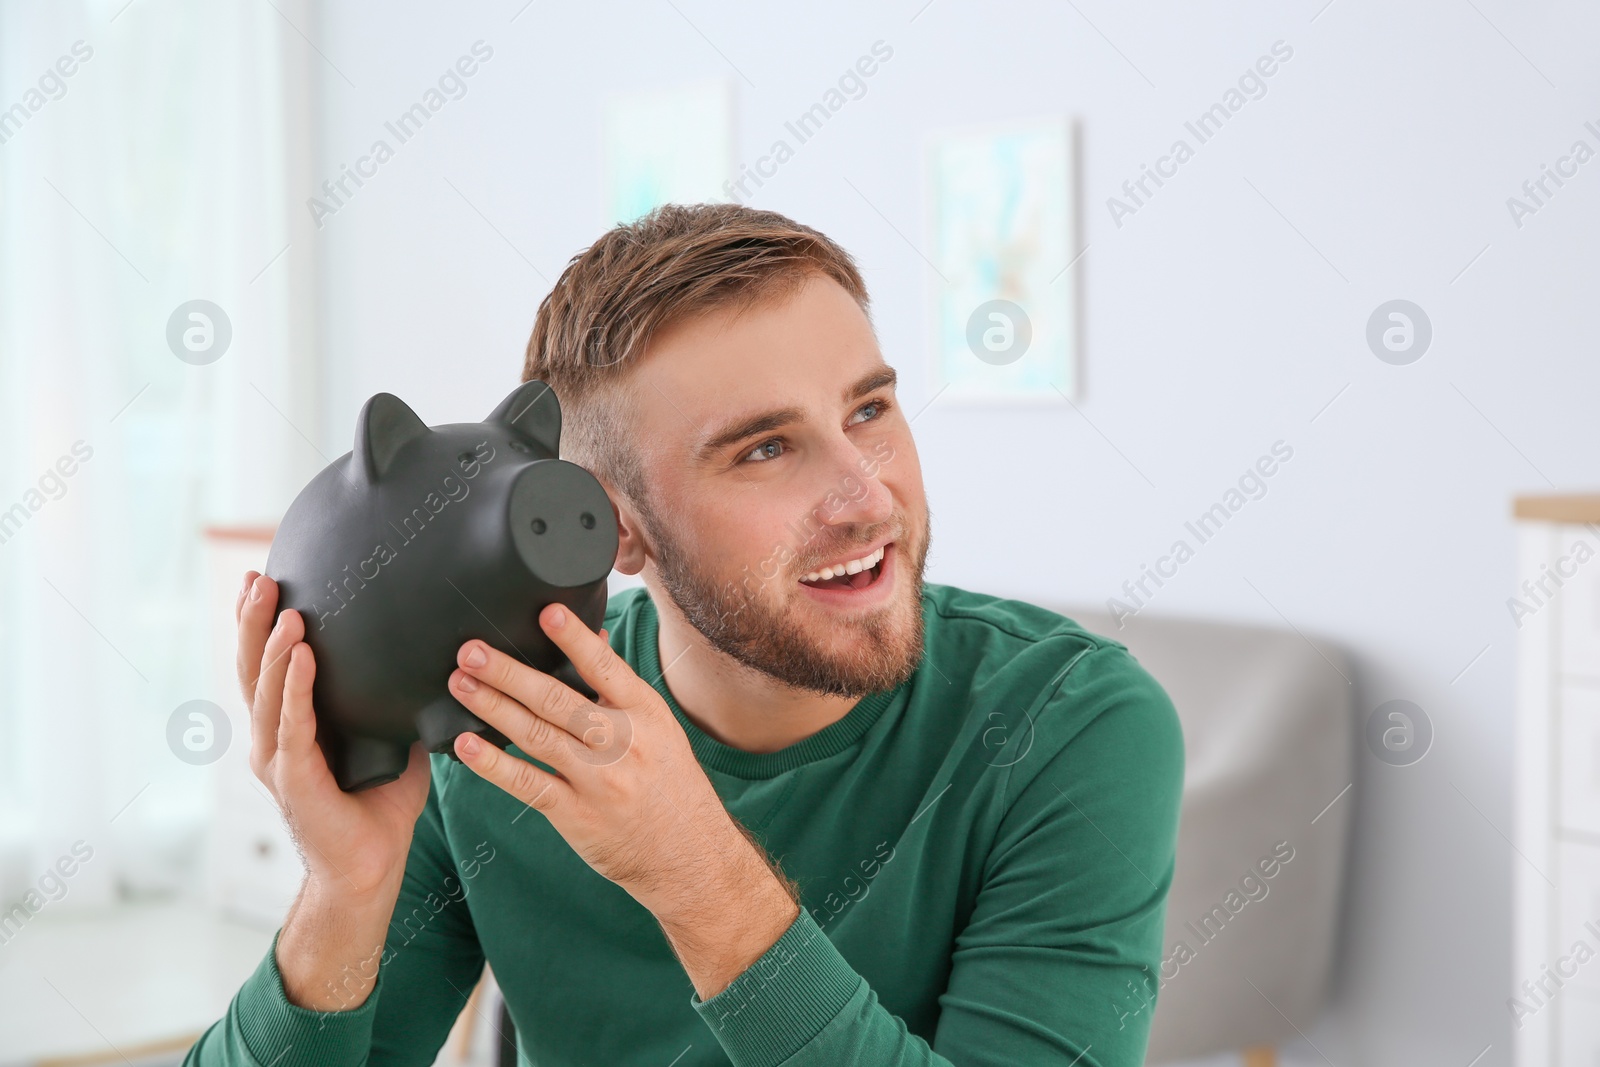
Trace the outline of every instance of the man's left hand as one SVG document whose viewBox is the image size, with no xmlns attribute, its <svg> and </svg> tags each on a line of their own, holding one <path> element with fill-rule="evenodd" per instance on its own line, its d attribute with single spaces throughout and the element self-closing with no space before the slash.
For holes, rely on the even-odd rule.
<svg viewBox="0 0 1600 1067">
<path fill-rule="evenodd" d="M 724 807 L 664 698 L 577 616 L 557 603 L 540 612 L 541 627 L 599 696 L 592 702 L 565 684 L 475 639 L 461 645 L 449 689 L 464 706 L 508 737 L 520 749 L 559 773 L 552 774 L 465 732 L 457 737 L 454 751 L 471 770 L 540 812 L 591 867 L 629 892 L 659 919 L 702 1000 L 720 991 L 773 944 L 797 916 L 799 907 L 790 888 Z"/>
</svg>

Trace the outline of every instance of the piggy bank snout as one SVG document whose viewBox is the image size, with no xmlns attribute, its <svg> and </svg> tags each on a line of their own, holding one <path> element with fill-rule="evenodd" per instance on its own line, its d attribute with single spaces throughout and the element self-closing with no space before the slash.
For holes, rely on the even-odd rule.
<svg viewBox="0 0 1600 1067">
<path fill-rule="evenodd" d="M 591 584 L 608 576 L 615 562 L 619 537 L 611 501 L 597 479 L 584 468 L 564 460 L 552 459 L 532 462 L 517 477 L 510 492 L 508 519 L 515 548 L 534 578 L 553 588 L 569 588 Z"/>
</svg>

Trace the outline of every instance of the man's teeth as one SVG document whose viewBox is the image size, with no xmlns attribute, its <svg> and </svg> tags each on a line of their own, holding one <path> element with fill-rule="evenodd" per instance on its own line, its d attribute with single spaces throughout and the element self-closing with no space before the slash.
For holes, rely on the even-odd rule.
<svg viewBox="0 0 1600 1067">
<path fill-rule="evenodd" d="M 854 574 L 874 566 L 884 557 L 885 547 L 880 547 L 872 553 L 864 557 L 807 574 L 801 580 L 807 582 L 816 582 L 847 574 Z"/>
</svg>

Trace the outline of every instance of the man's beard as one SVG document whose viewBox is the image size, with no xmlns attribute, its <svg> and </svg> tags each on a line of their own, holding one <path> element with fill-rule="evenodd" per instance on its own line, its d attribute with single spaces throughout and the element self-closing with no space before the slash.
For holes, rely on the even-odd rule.
<svg viewBox="0 0 1600 1067">
<path fill-rule="evenodd" d="M 803 598 L 796 577 L 782 572 L 769 580 L 747 570 L 742 580 L 714 578 L 694 566 L 702 557 L 684 549 L 647 503 L 640 502 L 640 518 L 660 552 L 655 564 L 664 589 L 678 609 L 711 646 L 744 665 L 792 688 L 829 695 L 855 697 L 896 688 L 913 675 L 923 655 L 922 593 L 932 522 L 925 506 L 921 545 L 907 543 L 912 531 L 903 524 L 894 542 L 897 589 L 891 602 L 849 628 L 852 639 L 842 654 L 817 643 L 793 612 L 813 610 L 809 601 L 795 608 L 793 598 Z M 835 558 L 853 546 L 870 544 L 887 531 L 887 524 L 873 533 L 821 555 L 820 559 Z M 777 602 L 762 593 L 774 585 L 781 595 Z"/>
</svg>

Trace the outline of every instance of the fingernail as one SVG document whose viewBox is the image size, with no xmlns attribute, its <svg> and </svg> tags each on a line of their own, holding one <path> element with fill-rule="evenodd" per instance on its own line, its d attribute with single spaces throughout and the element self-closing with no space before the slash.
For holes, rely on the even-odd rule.
<svg viewBox="0 0 1600 1067">
<path fill-rule="evenodd" d="M 566 624 L 567 615 L 564 608 L 557 606 L 549 615 L 550 624 L 554 627 L 560 627 Z"/>
<path fill-rule="evenodd" d="M 476 645 L 472 645 L 465 654 L 462 661 L 465 666 L 476 668 L 484 666 L 487 662 L 487 658 L 483 651 L 481 646 Z"/>
<path fill-rule="evenodd" d="M 473 692 L 477 690 L 479 684 L 471 676 L 463 673 L 459 673 L 453 677 L 456 685 L 462 692 Z"/>
<path fill-rule="evenodd" d="M 258 576 L 256 580 L 252 582 L 251 586 L 250 595 L 250 600 L 259 600 L 261 595 L 261 578 Z"/>
<path fill-rule="evenodd" d="M 480 752 L 482 743 L 477 735 L 472 733 L 466 733 L 461 736 L 461 749 L 464 755 L 475 756 Z"/>
</svg>

